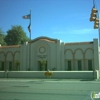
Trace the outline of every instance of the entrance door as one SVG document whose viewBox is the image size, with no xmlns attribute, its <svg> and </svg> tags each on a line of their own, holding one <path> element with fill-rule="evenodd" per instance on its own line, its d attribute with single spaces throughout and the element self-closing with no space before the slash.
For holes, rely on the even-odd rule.
<svg viewBox="0 0 100 100">
<path fill-rule="evenodd" d="M 0 70 L 3 71 L 4 71 L 4 62 L 1 62 L 0 60 Z"/>
<path fill-rule="evenodd" d="M 4 62 L 3 61 L 1 66 L 3 71 L 4 69 Z"/>
<path fill-rule="evenodd" d="M 40 61 L 38 61 L 38 71 L 42 71 L 42 67 Z"/>
<path fill-rule="evenodd" d="M 12 62 L 9 62 L 9 71 L 13 70 L 12 69 Z"/>
<path fill-rule="evenodd" d="M 92 60 L 88 60 L 88 70 L 91 70 L 89 71 L 93 70 L 92 67 Z"/>
<path fill-rule="evenodd" d="M 38 61 L 38 70 L 40 71 L 44 70 L 43 69 L 42 65 L 40 61 Z M 45 66 L 45 71 L 47 71 L 47 60 Z"/>
<path fill-rule="evenodd" d="M 78 69 L 79 71 L 83 69 L 82 68 L 81 60 L 78 60 Z"/>
<path fill-rule="evenodd" d="M 69 59 L 68 64 L 68 71 L 71 71 L 71 61 Z"/>
<path fill-rule="evenodd" d="M 47 68 L 47 62 L 46 60 L 45 71 L 49 70 Z"/>
</svg>

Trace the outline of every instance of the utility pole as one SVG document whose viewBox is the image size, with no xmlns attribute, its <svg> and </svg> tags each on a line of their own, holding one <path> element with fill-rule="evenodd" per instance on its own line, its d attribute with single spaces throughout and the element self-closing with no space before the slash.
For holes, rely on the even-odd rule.
<svg viewBox="0 0 100 100">
<path fill-rule="evenodd" d="M 93 0 L 93 7 L 91 12 L 90 21 L 93 22 L 94 22 L 94 29 L 98 29 L 98 34 L 99 44 L 100 46 L 100 21 L 99 16 L 100 18 L 98 10 L 95 8 L 95 0 Z M 95 78 L 94 75 L 95 67 L 93 65 L 93 80 Z"/>
</svg>

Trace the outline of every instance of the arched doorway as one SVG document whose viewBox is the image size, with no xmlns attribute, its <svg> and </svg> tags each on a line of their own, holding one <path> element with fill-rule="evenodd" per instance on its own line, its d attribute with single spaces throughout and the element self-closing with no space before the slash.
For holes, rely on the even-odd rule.
<svg viewBox="0 0 100 100">
<path fill-rule="evenodd" d="M 38 60 L 38 71 L 47 71 L 48 70 L 47 65 L 47 61 L 45 59 L 45 64 L 43 65 L 44 64 L 40 61 L 42 60 Z"/>
</svg>

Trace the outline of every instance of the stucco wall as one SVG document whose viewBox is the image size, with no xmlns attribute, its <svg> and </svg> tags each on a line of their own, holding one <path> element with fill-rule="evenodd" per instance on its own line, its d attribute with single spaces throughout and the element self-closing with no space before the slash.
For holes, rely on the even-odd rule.
<svg viewBox="0 0 100 100">
<path fill-rule="evenodd" d="M 19 57 L 20 49 L 21 48 L 0 48 L 0 61 L 4 60 L 6 58 L 7 61 L 12 61 L 12 58 L 17 59 L 21 58 Z"/>
<path fill-rule="evenodd" d="M 66 64 L 67 66 L 67 61 L 70 60 L 71 60 L 72 64 L 72 70 L 78 70 L 78 68 L 77 61 L 80 60 L 81 60 L 82 64 L 82 70 L 88 70 L 88 66 L 87 62 L 88 60 L 92 60 L 93 63 L 94 56 L 94 52 L 93 43 L 89 44 L 84 44 L 86 43 L 81 44 L 83 43 L 79 44 L 81 43 L 77 44 L 79 43 L 75 44 L 74 43 L 72 44 L 67 44 L 66 42 L 65 49 L 65 53 L 64 51 Z M 91 64 L 94 66 L 94 63 Z"/>
<path fill-rule="evenodd" d="M 95 72 L 91 71 L 79 71 L 81 72 L 77 71 L 52 71 L 53 75 L 52 73 L 52 79 L 98 79 L 99 77 L 98 71 L 93 71 Z M 7 72 L 0 72 L 0 76 L 2 77 L 13 78 L 46 78 L 45 74 L 44 76 L 45 71 L 9 71 Z M 94 78 L 93 76 L 94 74 Z"/>
<path fill-rule="evenodd" d="M 5 77 L 5 72 L 4 71 L 0 71 L 0 78 L 5 78 L 6 76 Z"/>
<path fill-rule="evenodd" d="M 57 51 L 56 47 L 56 43 L 44 42 L 43 40 L 40 40 L 36 41 L 37 42 L 31 44 L 31 52 L 32 50 L 31 55 L 32 57 L 31 58 L 35 60 L 33 62 L 35 66 L 38 66 L 37 61 L 41 60 L 41 58 L 37 57 L 40 56 L 47 55 L 47 57 L 42 59 L 46 60 L 47 60 L 48 68 L 49 69 L 51 70 L 52 69 L 56 67 L 57 66 L 56 57 L 57 56 L 56 49 Z M 43 53 L 40 53 L 39 50 L 41 47 L 43 47 L 47 50 Z M 31 68 L 34 70 L 38 70 L 39 69 Z"/>
<path fill-rule="evenodd" d="M 0 61 L 4 61 L 7 62 L 5 66 L 8 66 L 10 61 L 12 61 L 14 66 L 14 61 L 17 60 L 21 61 L 20 70 L 24 71 L 29 69 L 30 67 L 30 70 L 37 71 L 39 70 L 38 65 L 39 67 L 38 62 L 41 58 L 37 57 L 40 56 L 40 57 L 46 55 L 46 57 L 42 59 L 47 60 L 47 69 L 51 70 L 55 68 L 55 69 L 59 71 L 63 71 L 68 69 L 67 62 L 69 60 L 71 60 L 72 63 L 71 68 L 72 66 L 72 70 L 78 70 L 78 66 L 77 61 L 80 60 L 82 61 L 82 70 L 88 70 L 88 60 L 92 60 L 92 67 L 98 70 L 99 68 L 99 62 L 98 45 L 98 40 L 96 39 L 92 40 L 94 41 L 90 43 L 89 42 L 77 43 L 64 43 L 59 41 L 61 40 L 54 40 L 46 38 L 47 39 L 46 41 L 43 37 L 42 41 L 41 38 L 38 38 L 38 39 L 28 44 L 29 43 L 25 43 L 19 47 L 10 47 L 4 48 L 0 47 Z M 46 51 L 42 53 L 39 52 L 39 49 L 42 47 L 44 47 Z M 28 53 L 30 52 L 29 50 L 31 44 L 31 54 Z M 31 55 L 31 58 L 29 58 L 29 55 Z"/>
<path fill-rule="evenodd" d="M 0 50 L 0 63 L 5 62 L 4 63 L 4 70 L 9 70 L 9 63 L 12 62 L 11 65 L 12 63 L 12 68 L 10 68 L 14 70 L 15 66 L 15 62 L 16 60 L 20 61 L 20 46 L 4 46 L 2 47 L 1 45 Z M 0 64 L 0 65 L 1 65 L 2 64 Z"/>
</svg>

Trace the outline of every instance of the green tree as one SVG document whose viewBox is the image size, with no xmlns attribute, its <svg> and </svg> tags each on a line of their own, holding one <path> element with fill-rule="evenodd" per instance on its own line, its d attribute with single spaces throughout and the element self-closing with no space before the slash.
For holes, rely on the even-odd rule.
<svg viewBox="0 0 100 100">
<path fill-rule="evenodd" d="M 4 31 L 3 33 L 2 28 L 0 28 L 0 44 L 2 45 L 6 45 L 5 39 L 4 41 L 5 36 Z"/>
<path fill-rule="evenodd" d="M 6 34 L 5 40 L 7 44 L 8 45 L 12 45 L 23 44 L 23 42 L 28 41 L 29 41 L 29 39 L 26 35 L 26 34 L 23 29 L 22 26 L 12 26 L 10 30 L 7 31 L 7 36 Z"/>
</svg>

